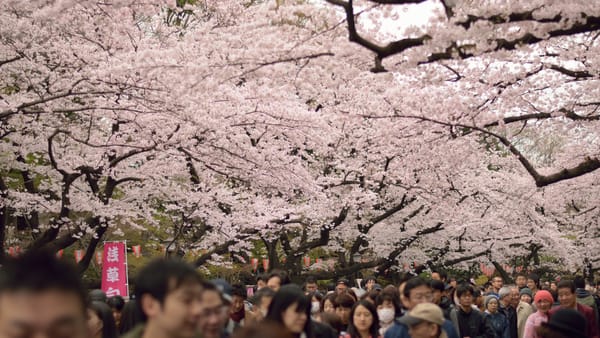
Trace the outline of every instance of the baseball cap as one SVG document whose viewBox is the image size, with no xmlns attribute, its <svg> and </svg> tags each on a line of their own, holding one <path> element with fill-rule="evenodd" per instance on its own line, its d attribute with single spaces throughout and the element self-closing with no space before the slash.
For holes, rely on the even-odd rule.
<svg viewBox="0 0 600 338">
<path fill-rule="evenodd" d="M 399 322 L 408 326 L 413 326 L 425 321 L 433 323 L 442 326 L 445 320 L 441 309 L 436 305 L 432 303 L 422 303 L 415 306 L 414 308 L 401 318 L 400 317 Z M 447 335 L 442 328 L 440 338 L 447 338 Z"/>
</svg>

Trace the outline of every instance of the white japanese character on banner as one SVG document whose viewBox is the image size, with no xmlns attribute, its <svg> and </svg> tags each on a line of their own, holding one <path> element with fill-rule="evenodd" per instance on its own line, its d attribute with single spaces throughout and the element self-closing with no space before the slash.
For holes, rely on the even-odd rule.
<svg viewBox="0 0 600 338">
<path fill-rule="evenodd" d="M 106 291 L 106 293 L 107 297 L 118 296 L 120 296 L 120 290 L 118 289 L 114 289 L 111 287 L 109 287 Z"/>
<path fill-rule="evenodd" d="M 107 282 L 118 282 L 119 280 L 119 268 L 117 267 L 111 267 L 107 269 L 107 274 L 106 278 Z"/>
<path fill-rule="evenodd" d="M 107 256 L 106 260 L 110 263 L 118 262 L 119 260 L 119 251 L 117 246 L 112 246 L 108 248 Z"/>
</svg>

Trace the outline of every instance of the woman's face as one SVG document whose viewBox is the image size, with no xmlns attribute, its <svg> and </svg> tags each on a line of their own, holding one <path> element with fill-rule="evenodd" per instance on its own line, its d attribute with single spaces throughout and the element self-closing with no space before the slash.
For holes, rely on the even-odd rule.
<svg viewBox="0 0 600 338">
<path fill-rule="evenodd" d="M 487 310 L 491 313 L 496 313 L 498 310 L 498 301 L 495 299 L 493 299 L 489 301 L 487 305 Z"/>
<path fill-rule="evenodd" d="M 550 309 L 552 307 L 552 303 L 550 301 L 546 300 L 541 300 L 536 303 L 537 307 L 538 310 L 543 313 L 547 313 Z"/>
<path fill-rule="evenodd" d="M 298 310 L 298 303 L 293 303 L 283 312 L 282 317 L 283 323 L 286 328 L 291 332 L 295 334 L 299 334 L 303 332 L 307 319 L 306 311 L 302 309 Z"/>
<path fill-rule="evenodd" d="M 101 337 L 101 335 L 103 326 L 103 322 L 102 321 L 99 317 L 94 310 L 88 309 L 88 326 L 90 330 L 90 332 L 97 336 L 99 333 Z"/>
<path fill-rule="evenodd" d="M 523 294 L 520 296 L 520 300 L 523 302 L 527 302 L 525 303 L 531 304 L 532 302 L 532 297 L 527 294 Z"/>
<path fill-rule="evenodd" d="M 324 306 L 323 311 L 326 313 L 335 313 L 335 308 L 331 301 L 330 300 L 326 300 L 324 303 Z"/>
<path fill-rule="evenodd" d="M 359 332 L 368 331 L 373 324 L 374 320 L 372 313 L 368 309 L 362 305 L 356 307 L 352 320 L 354 325 Z"/>
</svg>

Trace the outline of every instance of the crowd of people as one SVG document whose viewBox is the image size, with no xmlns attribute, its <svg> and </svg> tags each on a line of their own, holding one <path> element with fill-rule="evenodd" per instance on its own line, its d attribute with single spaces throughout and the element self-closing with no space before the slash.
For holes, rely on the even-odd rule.
<svg viewBox="0 0 600 338">
<path fill-rule="evenodd" d="M 100 290 L 87 291 L 74 267 L 50 254 L 30 252 L 16 258 L 7 259 L 0 270 L 0 337 L 5 338 L 84 338 L 196 338 L 437 338 L 474 337 L 497 338 L 599 338 L 598 295 L 579 277 L 554 283 L 541 283 L 536 275 L 517 275 L 514 285 L 504 285 L 504 280 L 498 276 L 482 287 L 470 282 L 451 279 L 442 271 L 434 271 L 429 280 L 417 276 L 405 278 L 399 285 L 380 286 L 374 277 L 367 278 L 357 285 L 351 285 L 349 280 L 341 278 L 328 290 L 322 290 L 314 278 L 308 277 L 302 285 L 292 284 L 284 271 L 275 271 L 257 278 L 255 289 L 250 292 L 242 285 L 231 284 L 222 279 L 204 281 L 193 267 L 182 261 L 164 259 L 153 261 L 141 270 L 136 279 L 134 297 L 128 301 L 118 296 L 108 297 Z"/>
</svg>

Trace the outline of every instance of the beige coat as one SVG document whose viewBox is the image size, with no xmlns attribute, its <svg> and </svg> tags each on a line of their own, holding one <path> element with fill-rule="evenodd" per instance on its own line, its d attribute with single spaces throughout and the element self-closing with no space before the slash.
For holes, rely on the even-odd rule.
<svg viewBox="0 0 600 338">
<path fill-rule="evenodd" d="M 517 320 L 518 336 L 519 338 L 523 338 L 524 336 L 524 331 L 526 322 L 528 317 L 533 313 L 533 309 L 532 306 L 527 303 L 523 302 L 520 302 L 516 309 L 517 315 Z"/>
</svg>

